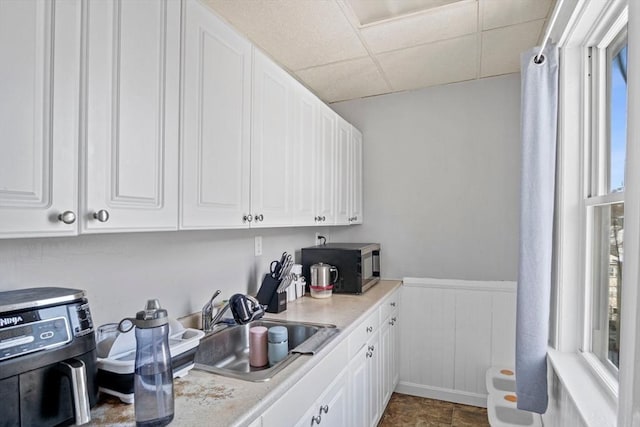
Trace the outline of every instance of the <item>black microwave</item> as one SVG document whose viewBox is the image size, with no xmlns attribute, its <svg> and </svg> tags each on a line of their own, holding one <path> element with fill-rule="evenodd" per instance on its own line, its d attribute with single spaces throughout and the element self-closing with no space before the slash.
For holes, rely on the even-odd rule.
<svg viewBox="0 0 640 427">
<path fill-rule="evenodd" d="M 333 293 L 342 293 L 359 294 L 364 292 L 380 280 L 380 244 L 376 243 L 330 243 L 301 249 L 301 261 L 303 268 L 303 274 L 306 280 L 307 284 L 311 285 L 310 266 L 321 262 L 338 268 L 338 277 L 333 289 Z"/>
</svg>

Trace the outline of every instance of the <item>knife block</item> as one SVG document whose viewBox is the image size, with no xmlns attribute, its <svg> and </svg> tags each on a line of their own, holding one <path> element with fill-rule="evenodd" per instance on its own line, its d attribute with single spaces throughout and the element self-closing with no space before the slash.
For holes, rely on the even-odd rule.
<svg viewBox="0 0 640 427">
<path fill-rule="evenodd" d="M 286 292 L 277 293 L 277 289 L 281 282 L 281 281 L 273 278 L 270 274 L 266 274 L 256 297 L 258 301 L 261 305 L 266 306 L 266 312 L 273 313 L 279 313 L 286 310 L 287 306 L 287 301 Z"/>
</svg>

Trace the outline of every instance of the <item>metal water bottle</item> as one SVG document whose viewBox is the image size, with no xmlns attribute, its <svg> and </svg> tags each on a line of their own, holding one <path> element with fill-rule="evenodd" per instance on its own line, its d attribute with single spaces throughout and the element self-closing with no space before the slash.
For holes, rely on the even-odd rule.
<svg viewBox="0 0 640 427">
<path fill-rule="evenodd" d="M 161 308 L 158 300 L 148 300 L 145 310 L 137 312 L 135 320 L 131 319 L 135 326 L 136 348 L 134 390 L 135 417 L 137 426 L 165 426 L 173 420 L 174 414 L 174 398 L 173 377 L 168 339 L 169 329 L 167 311 Z"/>
</svg>

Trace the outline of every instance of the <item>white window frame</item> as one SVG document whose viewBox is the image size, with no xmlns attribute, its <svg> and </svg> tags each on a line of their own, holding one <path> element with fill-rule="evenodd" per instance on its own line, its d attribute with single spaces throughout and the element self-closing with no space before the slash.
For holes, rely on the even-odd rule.
<svg viewBox="0 0 640 427">
<path fill-rule="evenodd" d="M 640 124 L 634 124 L 632 117 L 640 113 L 640 33 L 640 3 L 626 0 L 588 1 L 568 2 L 552 35 L 560 48 L 560 75 L 556 225 L 553 309 L 555 320 L 552 324 L 549 355 L 553 367 L 587 425 L 615 425 L 627 427 L 634 424 L 633 414 L 640 412 L 640 338 L 636 329 L 640 322 L 640 144 Z M 625 284 L 622 291 L 622 320 L 619 381 L 606 370 L 597 357 L 581 350 L 590 348 L 591 322 L 591 289 L 585 289 L 586 276 L 585 261 L 589 253 L 586 249 L 586 203 L 589 160 L 589 138 L 592 132 L 590 116 L 589 46 L 607 46 L 619 32 L 613 28 L 628 17 L 629 21 L 628 46 L 629 67 L 627 139 L 627 147 L 624 195 L 612 196 L 608 203 L 624 197 L 625 209 L 625 264 L 623 269 Z"/>
<path fill-rule="evenodd" d="M 628 18 L 628 11 L 626 7 L 597 22 L 590 37 L 585 40 L 585 67 L 587 71 L 585 88 L 588 95 L 583 101 L 584 121 L 589 132 L 582 136 L 583 154 L 583 203 L 582 214 L 584 254 L 582 280 L 584 305 L 582 324 L 582 337 L 579 349 L 589 367 L 611 397 L 617 400 L 618 394 L 618 375 L 592 351 L 593 345 L 594 302 L 593 298 L 596 279 L 593 274 L 594 258 L 594 208 L 624 201 L 624 192 L 608 193 L 609 185 L 608 178 L 601 172 L 609 170 L 609 109 L 610 99 L 608 91 L 609 79 L 607 68 L 610 61 L 609 50 L 614 49 L 620 44 L 620 35 L 625 32 L 624 39 L 626 41 L 626 29 Z"/>
</svg>

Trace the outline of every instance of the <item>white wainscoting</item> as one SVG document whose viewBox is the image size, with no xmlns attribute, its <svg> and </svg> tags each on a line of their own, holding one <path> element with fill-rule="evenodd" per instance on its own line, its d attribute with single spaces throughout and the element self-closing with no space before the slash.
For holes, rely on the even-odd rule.
<svg viewBox="0 0 640 427">
<path fill-rule="evenodd" d="M 515 363 L 515 337 L 516 283 L 512 282 L 449 280 L 422 278 L 404 278 L 401 296 L 402 318 L 400 333 L 400 381 L 395 391 L 401 393 L 485 407 L 486 406 L 485 372 L 491 366 L 513 367 Z"/>
<path fill-rule="evenodd" d="M 548 408 L 545 414 L 543 414 L 543 423 L 545 427 L 587 427 L 588 425 L 583 419 L 578 409 L 567 390 L 554 372 L 553 367 L 549 365 L 549 381 L 550 387 Z"/>
</svg>

